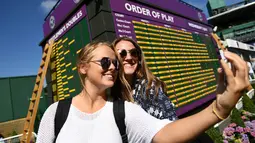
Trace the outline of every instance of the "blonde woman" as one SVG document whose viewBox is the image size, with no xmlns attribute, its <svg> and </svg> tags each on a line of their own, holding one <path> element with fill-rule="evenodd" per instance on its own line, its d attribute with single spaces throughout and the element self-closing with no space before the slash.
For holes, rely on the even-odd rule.
<svg viewBox="0 0 255 143">
<path fill-rule="evenodd" d="M 56 143 L 68 143 L 72 142 L 79 143 L 99 143 L 103 142 L 114 143 L 120 143 L 122 140 L 113 116 L 113 106 L 112 97 L 106 95 L 106 89 L 113 86 L 117 75 L 118 61 L 111 44 L 103 42 L 95 42 L 89 44 L 83 48 L 79 55 L 78 64 L 78 70 L 81 75 L 82 83 L 84 87 L 81 93 L 76 96 L 72 99 L 69 113 L 67 118 L 56 139 Z M 236 55 L 228 52 L 225 55 L 235 68 L 235 71 L 231 71 L 226 63 L 221 62 L 223 69 L 219 69 L 219 79 L 217 93 L 217 99 L 212 104 L 202 111 L 192 116 L 172 122 L 168 120 L 160 120 L 151 116 L 138 106 L 130 102 L 125 101 L 125 122 L 127 129 L 128 142 L 136 143 L 165 142 L 171 143 L 186 142 L 190 140 L 216 123 L 227 117 L 241 96 L 241 92 L 248 86 L 247 67 L 245 62 Z M 47 109 L 42 118 L 39 129 L 37 141 L 39 143 L 51 143 L 55 141 L 54 130 L 54 117 L 56 113 L 56 109 L 59 102 L 56 102 Z M 224 69 L 228 82 L 227 87 L 224 86 L 223 73 Z M 114 93 L 120 98 L 127 101 L 128 99 L 124 94 L 118 93 Z"/>
</svg>

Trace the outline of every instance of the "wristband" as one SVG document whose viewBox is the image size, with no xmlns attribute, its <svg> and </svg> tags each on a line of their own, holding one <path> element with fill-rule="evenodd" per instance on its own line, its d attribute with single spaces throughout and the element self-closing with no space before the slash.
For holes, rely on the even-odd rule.
<svg viewBox="0 0 255 143">
<path fill-rule="evenodd" d="M 224 118 L 218 114 L 218 113 L 215 108 L 215 106 L 216 102 L 214 102 L 212 106 L 213 113 L 221 120 L 225 120 L 227 118 Z"/>
</svg>

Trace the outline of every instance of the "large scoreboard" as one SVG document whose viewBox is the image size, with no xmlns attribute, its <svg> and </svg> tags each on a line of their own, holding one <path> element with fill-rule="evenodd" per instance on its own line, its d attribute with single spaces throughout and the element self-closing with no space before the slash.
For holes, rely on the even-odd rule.
<svg viewBox="0 0 255 143">
<path fill-rule="evenodd" d="M 92 40 L 96 39 L 105 40 L 126 36 L 136 40 L 142 49 L 149 68 L 153 74 L 162 80 L 167 84 L 167 95 L 177 108 L 177 114 L 181 115 L 215 98 L 217 68 L 219 67 L 219 62 L 216 47 L 210 35 L 212 29 L 207 23 L 205 15 L 201 11 L 192 8 L 177 1 L 153 0 L 105 0 L 101 3 L 95 0 L 86 1 L 78 0 L 60 0 L 56 7 L 47 18 L 43 26 L 46 40 L 54 39 L 55 41 L 51 57 L 50 70 L 48 74 L 47 82 L 52 92 L 53 101 L 57 101 L 77 95 L 82 88 L 76 67 L 76 61 L 77 55 L 84 46 Z"/>
<path fill-rule="evenodd" d="M 53 37 L 55 41 L 53 48 L 53 52 L 51 55 L 50 71 L 50 75 L 51 79 L 50 84 L 52 88 L 52 92 L 54 101 L 62 100 L 63 99 L 74 96 L 80 93 L 82 88 L 79 76 L 77 71 L 76 62 L 77 56 L 83 47 L 90 42 L 90 38 L 87 19 L 85 16 L 86 12 L 84 7 L 83 7 L 67 21 Z M 67 31 L 64 34 L 64 28 Z M 77 18 L 74 22 L 74 18 Z"/>
<path fill-rule="evenodd" d="M 153 74 L 162 80 L 167 84 L 167 94 L 170 100 L 174 103 L 177 108 L 177 114 L 180 115 L 214 98 L 215 98 L 216 82 L 217 69 L 219 66 L 219 62 L 217 52 L 214 44 L 210 36 L 211 28 L 207 26 L 180 17 L 140 4 L 129 1 L 117 1 L 112 0 L 111 6 L 112 6 L 115 28 L 118 37 L 127 36 L 136 40 L 141 47 L 145 56 L 146 61 Z"/>
</svg>

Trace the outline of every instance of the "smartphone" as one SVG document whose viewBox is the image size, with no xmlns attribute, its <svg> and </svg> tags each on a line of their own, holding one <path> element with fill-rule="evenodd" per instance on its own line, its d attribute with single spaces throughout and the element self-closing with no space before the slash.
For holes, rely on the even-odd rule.
<svg viewBox="0 0 255 143">
<path fill-rule="evenodd" d="M 231 70 L 232 67 L 230 62 L 228 62 L 228 61 L 224 55 L 223 49 L 222 51 L 220 48 L 219 52 L 222 60 L 227 63 Z M 225 73 L 224 74 L 224 81 L 225 85 L 227 85 L 227 81 Z"/>
</svg>

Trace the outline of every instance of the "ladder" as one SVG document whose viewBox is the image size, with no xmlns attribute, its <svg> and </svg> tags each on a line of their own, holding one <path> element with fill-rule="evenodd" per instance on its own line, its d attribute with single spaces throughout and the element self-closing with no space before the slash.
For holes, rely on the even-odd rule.
<svg viewBox="0 0 255 143">
<path fill-rule="evenodd" d="M 212 33 L 211 32 L 212 37 L 215 41 L 216 42 L 218 47 L 222 50 L 224 51 L 228 49 L 223 45 L 224 44 L 220 41 L 222 40 L 216 35 L 218 34 Z"/>
<path fill-rule="evenodd" d="M 28 143 L 30 142 L 34 126 L 35 116 L 36 118 L 37 111 L 39 104 L 41 94 L 43 87 L 44 81 L 49 63 L 50 62 L 51 52 L 52 54 L 53 41 L 50 41 L 49 44 L 47 43 L 44 48 L 40 65 L 36 79 L 34 88 L 32 93 L 32 97 L 30 100 L 28 111 L 25 122 L 24 127 L 23 133 L 21 138 L 21 142 L 24 143 Z"/>
<path fill-rule="evenodd" d="M 211 34 L 213 38 L 217 44 L 217 45 L 222 51 L 226 51 L 225 50 L 227 51 L 227 48 L 225 47 L 221 41 L 221 39 L 216 35 L 218 34 L 213 33 Z M 248 92 L 253 89 L 252 85 L 250 83 L 246 90 Z"/>
</svg>

